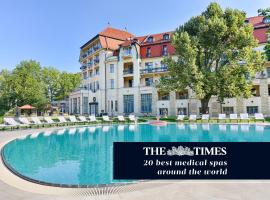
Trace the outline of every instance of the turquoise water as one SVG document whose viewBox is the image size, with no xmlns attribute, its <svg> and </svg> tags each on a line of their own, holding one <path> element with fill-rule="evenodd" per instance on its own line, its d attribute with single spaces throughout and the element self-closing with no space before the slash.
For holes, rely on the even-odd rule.
<svg viewBox="0 0 270 200">
<path fill-rule="evenodd" d="M 173 142 L 178 141 L 185 142 L 255 142 L 270 141 L 270 126 L 238 125 L 214 125 L 202 124 L 194 125 L 168 124 L 167 126 L 159 127 L 145 124 L 139 125 L 122 125 L 100 126 L 94 126 L 75 129 L 73 128 L 60 130 L 53 132 L 44 132 L 30 135 L 24 138 L 17 139 L 7 144 L 4 148 L 3 152 L 7 163 L 17 172 L 27 177 L 40 181 L 57 184 L 73 184 L 80 185 L 107 184 L 120 182 L 112 179 L 112 154 L 114 141 L 124 141 L 133 142 L 137 141 L 146 142 Z"/>
</svg>

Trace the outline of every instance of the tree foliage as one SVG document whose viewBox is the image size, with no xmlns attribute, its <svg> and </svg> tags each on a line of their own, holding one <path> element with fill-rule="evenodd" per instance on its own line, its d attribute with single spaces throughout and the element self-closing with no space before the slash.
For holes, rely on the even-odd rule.
<svg viewBox="0 0 270 200">
<path fill-rule="evenodd" d="M 173 36 L 172 42 L 175 48 L 177 58 L 167 57 L 164 61 L 168 66 L 169 72 L 168 76 L 161 77 L 158 87 L 160 90 L 181 91 L 188 87 L 196 93 L 197 98 L 201 100 L 202 106 L 202 112 L 206 112 L 210 98 L 215 95 L 221 103 L 228 97 L 249 97 L 251 94 L 251 89 L 252 79 L 256 73 L 262 70 L 263 62 L 263 55 L 259 52 L 253 50 L 257 43 L 253 36 L 253 28 L 245 22 L 246 17 L 245 13 L 239 10 L 227 8 L 225 11 L 216 3 L 211 3 L 201 15 L 193 17 L 183 25 L 178 28 Z"/>
<path fill-rule="evenodd" d="M 79 86 L 80 82 L 80 75 L 65 72 L 61 72 L 53 67 L 46 67 L 42 68 L 40 64 L 33 60 L 23 61 L 15 67 L 15 69 L 11 71 L 5 70 L 0 71 L 0 115 L 2 115 L 8 110 L 17 106 L 21 106 L 26 104 L 30 104 L 40 109 L 44 108 L 44 104 L 45 105 L 54 101 L 59 100 L 66 98 L 69 94 L 75 88 Z"/>
<path fill-rule="evenodd" d="M 264 48 L 266 56 L 268 61 L 270 61 L 270 27 L 268 30 L 268 42 L 265 46 Z M 270 19 L 270 7 L 269 7 L 265 9 L 260 9 L 258 10 L 258 14 L 261 16 L 263 16 Z"/>
</svg>

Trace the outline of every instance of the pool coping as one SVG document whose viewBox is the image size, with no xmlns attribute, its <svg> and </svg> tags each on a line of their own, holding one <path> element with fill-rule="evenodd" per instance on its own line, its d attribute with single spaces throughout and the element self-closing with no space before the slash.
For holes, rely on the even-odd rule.
<svg viewBox="0 0 270 200">
<path fill-rule="evenodd" d="M 76 187 L 61 187 L 60 183 L 58 188 L 55 184 L 44 184 L 38 183 L 39 181 L 32 181 L 28 179 L 25 179 L 17 174 L 12 172 L 4 163 L 2 159 L 0 159 L 0 170 L 3 166 L 6 170 L 5 174 L 12 180 L 5 181 L 0 175 L 0 182 L 1 180 L 5 183 L 13 187 L 29 192 L 41 194 L 69 194 L 74 192 L 74 189 L 79 189 L 102 188 L 122 186 L 139 185 L 144 182 L 153 183 L 153 180 L 141 181 L 137 181 L 133 183 L 123 184 L 98 184 L 93 187 Z M 96 126 L 105 125 L 118 125 L 116 124 L 92 124 L 90 125 L 67 126 L 65 127 L 46 127 L 35 129 L 29 129 L 13 131 L 3 131 L 3 133 L 12 134 L 8 139 L 4 139 L 4 141 L 0 141 L 0 145 L 1 153 L 2 155 L 2 148 L 8 143 L 16 139 L 22 138 L 35 133 L 44 131 L 53 131 L 60 130 L 66 128 L 74 128 Z M 189 180 L 185 180 L 185 182 L 196 183 L 207 183 L 211 182 L 224 183 L 235 182 L 235 181 L 243 183 L 243 181 L 239 180 L 226 180 L 228 181 L 220 180 L 197 180 L 193 181 Z M 250 125 L 260 125 L 269 126 L 270 123 L 213 123 L 216 124 L 228 124 L 226 125 L 234 124 L 239 125 L 243 124 Z M 247 180 L 244 182 L 251 183 L 261 182 L 263 180 Z M 169 180 L 162 180 L 161 183 L 177 183 L 177 182 Z M 263 182 L 270 183 L 270 179 Z M 197 123 L 200 124 L 213 124 L 211 123 Z M 174 122 L 170 122 L 170 124 L 179 124 Z M 181 183 L 184 180 L 177 180 Z M 145 123 L 137 123 L 140 124 L 148 124 L 144 122 Z M 154 183 L 160 183 L 159 180 Z M 131 124 L 122 124 L 125 125 L 133 125 Z M 2 170 L 1 173 L 2 176 Z"/>
</svg>

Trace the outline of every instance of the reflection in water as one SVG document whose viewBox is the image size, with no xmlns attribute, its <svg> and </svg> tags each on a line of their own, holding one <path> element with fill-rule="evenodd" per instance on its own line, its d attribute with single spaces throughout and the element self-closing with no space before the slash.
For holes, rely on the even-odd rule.
<svg viewBox="0 0 270 200">
<path fill-rule="evenodd" d="M 24 138 L 17 139 L 11 142 L 4 147 L 4 154 L 7 162 L 20 173 L 28 177 L 42 181 L 53 183 L 72 184 L 101 184 L 117 182 L 112 176 L 113 142 L 117 141 L 122 142 L 174 142 L 178 141 L 187 142 L 209 142 L 213 141 L 217 142 L 246 141 L 270 141 L 270 130 L 269 126 L 240 125 L 212 124 L 169 124 L 166 126 L 153 126 L 146 124 L 140 125 L 128 125 L 94 126 L 78 128 L 62 129 L 55 132 L 47 132 L 33 134 Z"/>
</svg>

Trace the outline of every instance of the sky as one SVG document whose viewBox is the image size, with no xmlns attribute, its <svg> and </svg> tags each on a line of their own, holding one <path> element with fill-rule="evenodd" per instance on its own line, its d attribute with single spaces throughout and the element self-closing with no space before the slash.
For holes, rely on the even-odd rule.
<svg viewBox="0 0 270 200">
<path fill-rule="evenodd" d="M 209 0 L 136 0 L 131 1 L 125 0 L 0 0 L 0 70 L 6 68 L 11 70 L 22 60 L 34 59 L 40 62 L 41 66 L 52 66 L 60 70 L 71 72 L 78 72 L 80 65 L 78 61 L 80 49 L 82 45 L 108 26 L 108 21 L 113 28 L 126 29 L 137 36 L 174 30 L 193 16 L 202 13 L 211 1 Z M 223 8 L 230 7 L 244 10 L 248 16 L 256 16 L 258 8 L 263 8 L 270 7 L 270 0 L 216 0 Z"/>
</svg>

